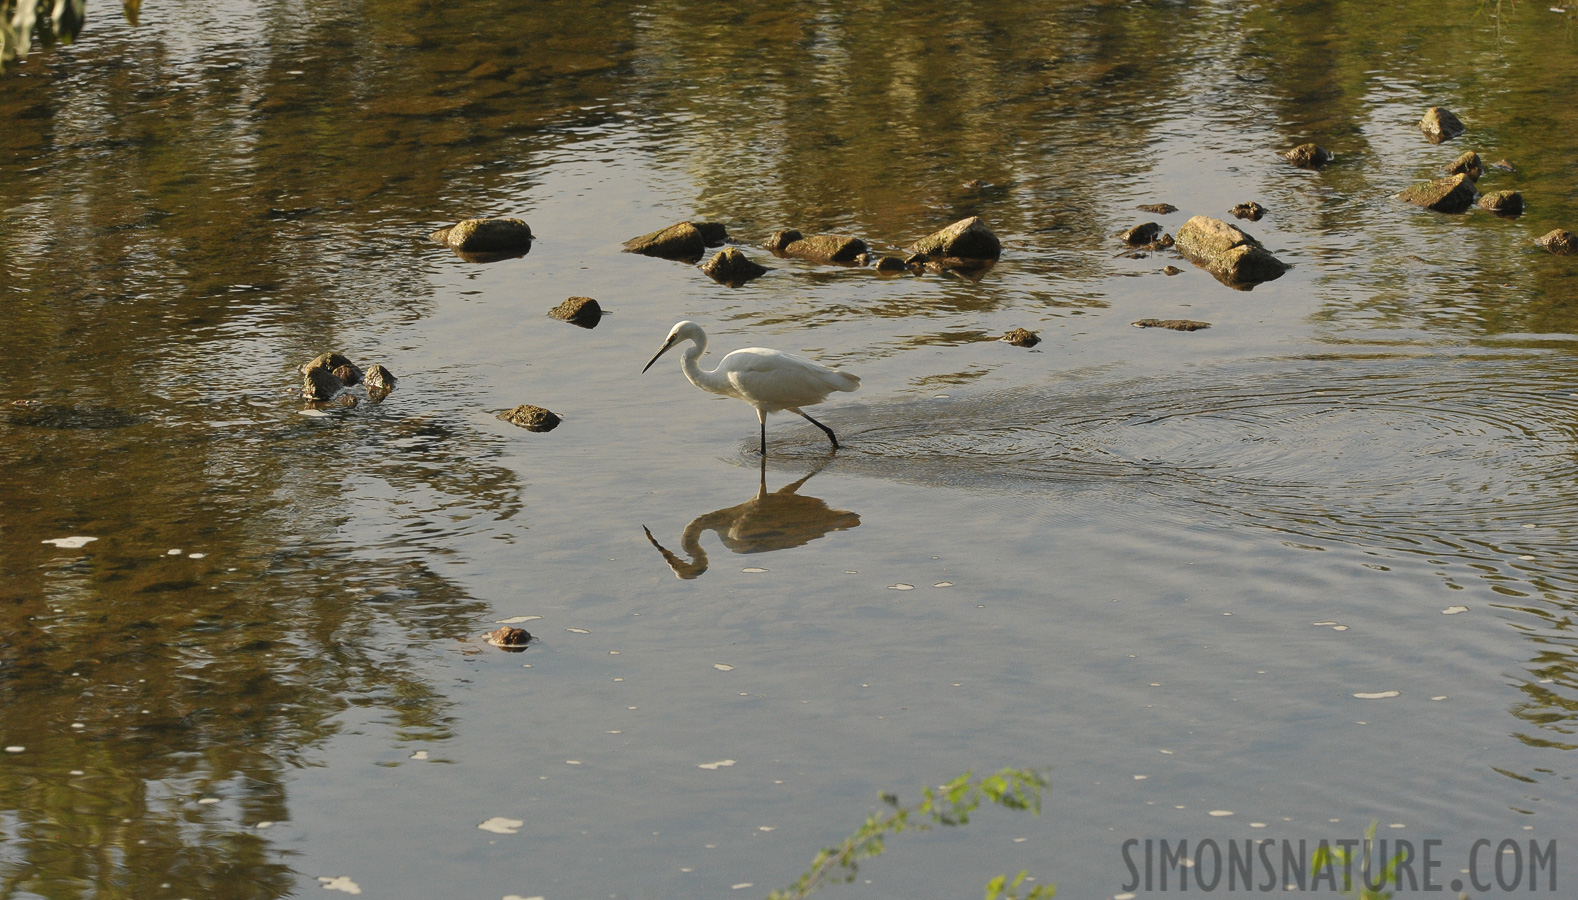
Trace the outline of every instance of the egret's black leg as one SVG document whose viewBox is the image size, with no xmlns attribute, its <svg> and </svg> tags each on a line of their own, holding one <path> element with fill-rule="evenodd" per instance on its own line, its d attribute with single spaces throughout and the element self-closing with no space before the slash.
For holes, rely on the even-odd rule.
<svg viewBox="0 0 1578 900">
<path fill-rule="evenodd" d="M 765 420 L 765 413 L 758 409 L 758 414 L 760 425 L 760 452 L 764 460 L 766 455 Z"/>
<path fill-rule="evenodd" d="M 830 441 L 834 450 L 839 449 L 839 445 L 836 437 L 833 431 L 827 426 L 800 410 L 796 409 L 795 412 L 820 429 L 826 434 Z"/>
</svg>

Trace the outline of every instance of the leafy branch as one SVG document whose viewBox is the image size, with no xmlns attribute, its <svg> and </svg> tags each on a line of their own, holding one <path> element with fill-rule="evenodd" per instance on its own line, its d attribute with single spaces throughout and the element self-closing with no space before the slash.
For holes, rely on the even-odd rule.
<svg viewBox="0 0 1578 900">
<path fill-rule="evenodd" d="M 1049 782 L 1036 770 L 1007 768 L 974 781 L 970 771 L 935 789 L 924 787 L 920 804 L 903 807 L 895 794 L 882 794 L 882 799 L 892 812 L 871 814 L 863 825 L 837 847 L 820 849 L 809 869 L 787 890 L 770 892 L 767 900 L 802 900 L 826 882 L 847 884 L 856 878 L 860 863 L 883 854 L 887 837 L 909 831 L 926 831 L 936 826 L 964 826 L 983 802 L 1040 815 L 1041 792 Z M 1011 884 L 1004 875 L 994 879 L 987 885 L 986 900 L 1020 900 L 1018 891 L 1028 873 L 1022 870 Z M 1022 900 L 1042 900 L 1054 896 L 1055 888 L 1049 885 L 1037 885 Z"/>
</svg>

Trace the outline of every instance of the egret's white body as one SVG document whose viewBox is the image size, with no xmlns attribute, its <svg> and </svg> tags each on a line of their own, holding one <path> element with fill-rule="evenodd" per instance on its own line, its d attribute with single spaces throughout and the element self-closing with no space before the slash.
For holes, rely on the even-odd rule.
<svg viewBox="0 0 1578 900">
<path fill-rule="evenodd" d="M 754 407 L 759 417 L 762 455 L 766 454 L 765 429 L 766 413 L 791 410 L 824 431 L 836 451 L 839 444 L 832 430 L 803 412 L 801 407 L 822 403 L 832 392 L 850 392 L 859 388 L 860 380 L 857 376 L 830 368 L 800 357 L 767 348 L 744 348 L 727 354 L 715 369 L 708 371 L 699 367 L 698 360 L 706 350 L 708 339 L 702 328 L 693 321 L 681 321 L 672 328 L 663 346 L 642 371 L 646 371 L 666 352 L 678 343 L 688 340 L 694 342 L 682 355 L 682 370 L 689 381 L 705 391 L 736 398 Z"/>
</svg>

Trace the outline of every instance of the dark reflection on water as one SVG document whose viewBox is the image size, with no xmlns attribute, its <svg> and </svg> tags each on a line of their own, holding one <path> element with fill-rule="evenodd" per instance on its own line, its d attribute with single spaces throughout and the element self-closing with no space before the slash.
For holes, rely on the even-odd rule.
<svg viewBox="0 0 1578 900">
<path fill-rule="evenodd" d="M 798 493 L 800 489 L 830 461 L 830 457 L 803 477 L 769 494 L 766 483 L 766 460 L 764 456 L 760 463 L 760 480 L 757 495 L 743 503 L 698 516 L 687 525 L 681 537 L 681 547 L 688 560 L 669 551 L 644 527 L 647 537 L 679 579 L 694 579 L 706 572 L 709 562 L 701 541 L 707 531 L 715 532 L 727 549 L 739 554 L 760 553 L 800 547 L 833 532 L 849 530 L 860 525 L 860 516 L 850 511 L 829 509 L 826 501 Z"/>
<path fill-rule="evenodd" d="M 661 2 L 150 4 L 139 31 L 95 30 L 0 77 L 0 743 L 25 748 L 0 765 L 0 894 L 134 896 L 279 897 L 295 890 L 288 864 L 259 825 L 290 820 L 289 769 L 310 763 L 348 706 L 380 708 L 398 740 L 441 740 L 453 727 L 446 687 L 414 658 L 421 648 L 473 634 L 487 607 L 436 565 L 459 544 L 494 539 L 532 500 L 497 439 L 464 412 L 485 405 L 467 370 L 427 376 L 445 405 L 413 413 L 405 386 L 385 403 L 306 419 L 288 392 L 294 366 L 331 347 L 364 361 L 354 343 L 434 312 L 433 276 L 456 262 L 424 235 L 465 215 L 514 214 L 576 142 L 612 136 L 695 197 L 667 218 L 719 219 L 750 242 L 782 227 L 855 233 L 886 252 L 961 216 L 980 213 L 1004 237 L 1005 258 L 981 280 L 894 278 L 786 262 L 715 317 L 754 327 L 857 328 L 872 359 L 976 343 L 998 310 L 1061 321 L 1104 314 L 1162 261 L 1113 261 L 1112 230 L 1141 221 L 1135 203 L 1209 195 L 1163 223 L 1259 198 L 1272 213 L 1253 229 L 1310 274 L 1321 327 L 1418 329 L 1426 338 L 1545 333 L 1553 344 L 1524 354 L 1357 355 L 1238 364 L 1172 382 L 1121 377 L 998 390 L 957 401 L 866 407 L 841 457 L 845 472 L 1027 494 L 1056 510 L 1094 492 L 1158 499 L 1192 516 L 1272 530 L 1302 545 L 1440 558 L 1443 584 L 1492 583 L 1537 648 L 1518 714 L 1533 745 L 1571 748 L 1578 715 L 1572 641 L 1578 404 L 1569 396 L 1578 268 L 1530 249 L 1530 237 L 1571 222 L 1578 106 L 1550 93 L 1578 68 L 1578 53 L 1539 8 L 1496 24 L 1476 5 L 1340 3 L 818 3 L 757 8 Z M 861 520 L 798 492 L 811 476 L 692 521 L 667 561 L 682 579 L 705 571 L 704 532 L 740 554 L 801 546 Z M 1483 189 L 1522 189 L 1530 209 L 1520 220 L 1437 216 L 1393 203 L 1389 195 L 1470 148 L 1519 170 L 1486 174 Z M 1257 157 L 1309 139 L 1334 149 L 1339 159 L 1319 174 L 1277 164 L 1261 197 L 1215 196 Z M 1472 139 L 1433 148 L 1410 130 L 1421 108 L 1449 101 L 1473 126 Z M 898 379 L 920 389 L 973 385 L 995 370 L 974 362 Z M 624 207 L 606 213 L 609 243 L 637 233 Z M 99 539 L 76 551 L 41 543 L 76 534 Z"/>
</svg>

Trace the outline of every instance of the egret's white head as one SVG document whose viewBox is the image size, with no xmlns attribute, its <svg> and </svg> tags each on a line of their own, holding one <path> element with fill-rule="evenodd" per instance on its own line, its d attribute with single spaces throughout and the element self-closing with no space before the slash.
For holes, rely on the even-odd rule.
<svg viewBox="0 0 1578 900">
<path fill-rule="evenodd" d="M 656 353 L 643 369 L 643 373 L 649 369 L 664 353 L 683 340 L 692 340 L 699 346 L 705 346 L 706 337 L 702 328 L 693 321 L 686 320 L 680 322 L 673 326 L 660 350 Z"/>
</svg>

